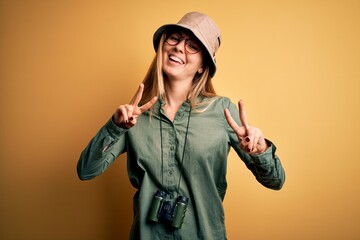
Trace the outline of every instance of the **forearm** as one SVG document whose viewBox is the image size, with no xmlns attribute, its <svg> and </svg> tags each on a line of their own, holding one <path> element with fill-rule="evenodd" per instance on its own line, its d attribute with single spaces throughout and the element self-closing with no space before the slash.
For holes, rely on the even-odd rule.
<svg viewBox="0 0 360 240">
<path fill-rule="evenodd" d="M 81 180 L 86 180 L 91 179 L 99 175 L 107 169 L 115 160 L 119 155 L 125 151 L 125 135 L 126 129 L 122 129 L 116 126 L 111 119 L 99 130 L 99 131 L 89 143 L 83 151 L 80 156 L 77 166 L 77 171 L 78 175 Z"/>
<path fill-rule="evenodd" d="M 268 188 L 276 190 L 280 190 L 285 182 L 285 172 L 283 168 L 280 160 L 276 154 L 276 148 L 274 144 L 267 140 L 269 148 L 263 153 L 258 155 L 248 155 L 248 159 L 249 157 L 251 161 L 247 161 L 246 165 L 253 173 L 258 181 L 263 185 Z"/>
</svg>

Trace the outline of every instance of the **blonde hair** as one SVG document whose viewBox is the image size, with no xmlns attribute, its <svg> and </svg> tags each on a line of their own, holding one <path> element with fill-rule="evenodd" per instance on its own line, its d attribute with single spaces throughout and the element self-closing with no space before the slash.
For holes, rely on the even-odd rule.
<svg viewBox="0 0 360 240">
<path fill-rule="evenodd" d="M 155 96 L 162 97 L 164 100 L 165 94 L 164 82 L 163 69 L 162 71 L 163 60 L 162 47 L 165 41 L 166 34 L 163 34 L 160 40 L 158 48 L 155 56 L 153 60 L 143 81 L 144 86 L 144 90 L 142 99 L 140 103 L 141 105 L 149 101 Z M 212 78 L 210 75 L 210 70 L 208 62 L 209 60 L 204 58 L 203 62 L 204 66 L 204 70 L 202 74 L 197 73 L 194 77 L 191 89 L 189 95 L 189 99 L 193 109 L 195 110 L 201 106 L 205 106 L 209 105 L 212 101 L 208 101 L 212 98 L 217 96 L 214 88 L 212 82 Z M 204 100 L 199 101 L 197 97 L 202 97 Z"/>
</svg>

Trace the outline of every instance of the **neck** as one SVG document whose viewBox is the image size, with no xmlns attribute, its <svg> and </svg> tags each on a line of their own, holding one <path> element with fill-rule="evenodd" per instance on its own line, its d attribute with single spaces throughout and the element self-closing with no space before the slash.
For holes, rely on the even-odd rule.
<svg viewBox="0 0 360 240">
<path fill-rule="evenodd" d="M 165 84 L 165 98 L 166 103 L 170 106 L 178 106 L 188 99 L 188 96 L 191 89 L 192 83 L 192 81 L 166 81 Z"/>
<path fill-rule="evenodd" d="M 164 99 L 166 103 L 164 107 L 163 107 L 167 114 L 169 119 L 173 121 L 178 110 L 183 103 L 187 100 L 192 84 L 192 80 L 190 81 L 171 81 L 167 80 L 166 82 L 165 80 L 165 99 Z"/>
</svg>

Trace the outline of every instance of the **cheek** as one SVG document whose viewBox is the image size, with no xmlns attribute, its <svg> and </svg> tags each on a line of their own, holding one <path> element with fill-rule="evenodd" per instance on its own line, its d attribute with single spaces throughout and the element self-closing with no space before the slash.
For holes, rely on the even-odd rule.
<svg viewBox="0 0 360 240">
<path fill-rule="evenodd" d="M 166 50 L 166 47 L 163 47 L 162 50 L 161 56 L 162 62 L 163 67 L 167 58 L 168 60 L 168 54 Z"/>
<path fill-rule="evenodd" d="M 199 69 L 200 68 L 203 66 L 203 60 L 202 55 L 198 54 L 200 55 L 192 56 L 191 57 L 191 62 L 194 64 L 195 68 Z"/>
<path fill-rule="evenodd" d="M 166 44 L 163 44 L 162 49 L 163 52 L 167 51 L 166 50 Z"/>
<path fill-rule="evenodd" d="M 162 51 L 163 53 L 167 52 L 171 50 L 171 48 L 175 47 L 173 46 L 171 46 L 165 43 L 164 43 L 162 47 Z"/>
</svg>

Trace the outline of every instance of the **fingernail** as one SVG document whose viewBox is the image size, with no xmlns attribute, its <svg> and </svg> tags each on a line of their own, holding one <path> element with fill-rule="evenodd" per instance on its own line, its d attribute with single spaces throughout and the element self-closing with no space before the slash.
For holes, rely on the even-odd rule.
<svg viewBox="0 0 360 240">
<path fill-rule="evenodd" d="M 130 117 L 130 121 L 131 121 L 135 118 L 132 117 Z"/>
<path fill-rule="evenodd" d="M 246 142 L 249 142 L 250 141 L 249 137 L 247 137 L 245 138 Z"/>
</svg>

